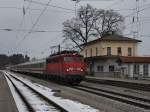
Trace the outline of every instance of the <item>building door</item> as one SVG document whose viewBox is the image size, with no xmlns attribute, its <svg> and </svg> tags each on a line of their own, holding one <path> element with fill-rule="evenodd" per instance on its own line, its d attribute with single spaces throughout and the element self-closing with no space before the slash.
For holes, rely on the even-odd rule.
<svg viewBox="0 0 150 112">
<path fill-rule="evenodd" d="M 89 73 L 90 75 L 94 75 L 94 62 L 91 61 L 89 65 L 89 70 L 90 68 Z"/>
<path fill-rule="evenodd" d="M 134 77 L 138 78 L 139 76 L 139 71 L 140 67 L 139 64 L 134 64 L 133 73 L 133 77 Z"/>
<path fill-rule="evenodd" d="M 114 72 L 114 65 L 110 65 L 109 68 L 109 72 Z"/>
<path fill-rule="evenodd" d="M 144 77 L 148 77 L 149 72 L 148 69 L 148 64 L 144 64 L 143 67 L 143 75 Z"/>
</svg>

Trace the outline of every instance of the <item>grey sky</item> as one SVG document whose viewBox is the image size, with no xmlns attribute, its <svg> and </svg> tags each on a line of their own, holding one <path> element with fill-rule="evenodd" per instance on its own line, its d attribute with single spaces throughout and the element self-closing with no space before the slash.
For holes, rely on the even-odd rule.
<svg viewBox="0 0 150 112">
<path fill-rule="evenodd" d="M 65 10 L 52 7 L 49 6 L 48 8 L 40 18 L 38 24 L 34 27 L 34 31 L 35 30 L 58 31 L 56 32 L 34 33 L 30 33 L 22 42 L 22 40 L 27 32 L 19 31 L 6 31 L 0 30 L 0 54 L 4 53 L 10 55 L 14 53 L 26 53 L 30 56 L 33 57 L 42 58 L 48 56 L 50 53 L 50 46 L 61 44 L 63 39 L 62 34 L 60 31 L 62 30 L 62 22 L 75 16 L 75 13 L 70 10 Z M 0 0 L 0 29 L 3 29 L 10 28 L 15 30 L 20 29 L 30 29 L 43 9 L 44 7 L 45 6 L 33 3 L 29 4 L 29 2 L 22 0 Z M 136 7 L 136 0 L 98 0 L 86 0 L 82 1 L 77 4 L 77 8 L 78 8 L 82 5 L 86 5 L 88 3 L 92 5 L 94 7 L 102 9 L 112 9 L 116 10 L 124 16 L 131 14 L 130 16 L 126 18 L 126 29 L 124 30 L 124 34 L 130 37 L 134 36 L 133 35 L 132 31 L 136 31 L 136 23 L 135 25 L 131 24 L 132 22 L 132 17 L 137 15 L 135 14 L 137 13 L 132 14 L 131 13 L 135 12 L 135 10 L 131 10 Z M 150 20 L 150 0 L 139 0 L 139 3 L 140 9 L 138 10 L 145 9 L 139 13 L 140 22 L 139 26 L 140 30 L 139 35 L 140 35 L 138 39 L 141 39 L 143 42 L 140 44 L 139 49 L 139 54 L 142 55 L 150 55 L 150 46 L 149 44 L 150 40 L 150 36 L 149 37 L 146 35 L 150 35 L 150 28 L 149 30 Z M 74 10 L 75 8 L 75 2 L 74 2 L 70 0 L 52 0 L 51 5 L 55 5 L 66 8 Z M 32 9 L 35 9 L 33 10 L 26 10 L 26 13 L 23 20 L 23 13 L 22 9 L 23 5 L 26 9 L 28 6 Z M 35 1 L 41 2 L 46 4 L 49 0 L 32 0 Z"/>
</svg>

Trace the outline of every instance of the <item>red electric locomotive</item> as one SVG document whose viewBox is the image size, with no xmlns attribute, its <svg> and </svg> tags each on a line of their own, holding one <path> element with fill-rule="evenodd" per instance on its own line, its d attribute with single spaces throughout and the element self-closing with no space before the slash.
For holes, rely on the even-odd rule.
<svg viewBox="0 0 150 112">
<path fill-rule="evenodd" d="M 83 56 L 79 55 L 77 52 L 73 51 L 63 51 L 61 52 L 60 52 L 56 54 L 51 55 L 50 57 L 46 59 L 46 73 L 51 75 L 52 78 L 62 79 L 61 80 L 73 83 L 78 83 L 82 81 L 85 75 L 85 65 Z"/>
<path fill-rule="evenodd" d="M 85 75 L 85 65 L 83 56 L 79 55 L 77 52 L 73 51 L 61 51 L 61 52 L 51 55 L 47 58 L 45 59 L 28 62 L 17 65 L 11 67 L 9 68 L 13 71 L 22 73 L 38 77 L 42 78 L 53 79 L 61 81 L 63 81 L 71 83 L 80 83 L 83 79 Z"/>
</svg>

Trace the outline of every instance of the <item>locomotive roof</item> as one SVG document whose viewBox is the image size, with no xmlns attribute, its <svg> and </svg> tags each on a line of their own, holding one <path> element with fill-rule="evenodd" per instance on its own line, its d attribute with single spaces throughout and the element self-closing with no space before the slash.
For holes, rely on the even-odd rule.
<svg viewBox="0 0 150 112">
<path fill-rule="evenodd" d="M 79 54 L 61 54 L 59 55 L 53 55 L 48 57 L 47 59 L 51 58 L 51 59 L 59 57 L 72 56 L 83 56 Z"/>
<path fill-rule="evenodd" d="M 53 56 L 65 54 L 72 54 L 77 53 L 78 55 L 78 51 L 71 50 L 73 51 L 63 50 L 65 51 L 61 51 L 50 55 L 51 56 Z"/>
<path fill-rule="evenodd" d="M 55 54 L 50 55 L 48 58 L 53 58 L 63 56 L 61 57 L 66 56 L 74 56 L 72 55 L 77 56 L 83 56 L 81 55 L 77 52 L 76 51 L 74 52 L 63 52 Z"/>
</svg>

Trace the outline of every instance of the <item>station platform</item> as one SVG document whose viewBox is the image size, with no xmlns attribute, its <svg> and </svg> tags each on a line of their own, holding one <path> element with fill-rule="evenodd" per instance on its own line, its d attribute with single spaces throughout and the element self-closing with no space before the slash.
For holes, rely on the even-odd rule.
<svg viewBox="0 0 150 112">
<path fill-rule="evenodd" d="M 91 82 L 99 83 L 104 84 L 112 85 L 113 86 L 124 87 L 133 89 L 137 89 L 145 91 L 150 91 L 150 80 L 142 80 L 128 79 L 115 78 L 105 77 L 98 77 L 90 76 L 86 76 L 85 80 Z"/>
<path fill-rule="evenodd" d="M 18 110 L 15 102 L 12 95 L 9 87 L 5 78 L 5 77 L 1 71 L 0 72 L 0 112 L 18 112 Z"/>
</svg>

